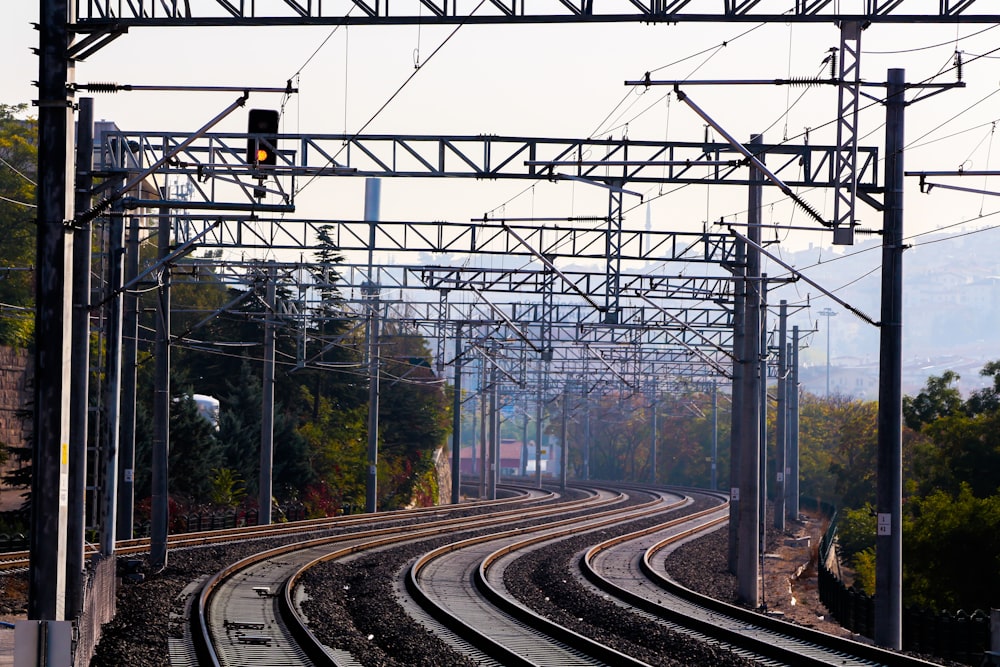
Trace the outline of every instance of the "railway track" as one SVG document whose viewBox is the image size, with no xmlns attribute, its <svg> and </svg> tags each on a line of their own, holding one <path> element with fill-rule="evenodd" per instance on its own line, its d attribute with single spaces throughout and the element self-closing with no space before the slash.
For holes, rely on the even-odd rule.
<svg viewBox="0 0 1000 667">
<path fill-rule="evenodd" d="M 580 567 L 584 577 L 602 593 L 612 595 L 630 608 L 640 610 L 648 617 L 667 624 L 672 629 L 729 650 L 762 664 L 789 667 L 821 665 L 837 665 L 849 667 L 880 665 L 899 667 L 929 666 L 933 663 L 813 630 L 700 595 L 672 581 L 665 573 L 665 560 L 670 550 L 694 535 L 726 524 L 728 511 L 724 506 L 689 521 L 672 521 L 659 527 L 621 536 L 593 546 L 579 559 Z"/>
<path fill-rule="evenodd" d="M 229 665 L 264 664 L 270 665 L 353 664 L 352 656 L 323 648 L 311 634 L 297 611 L 295 582 L 300 573 L 318 562 L 345 557 L 357 552 L 449 535 L 459 531 L 480 530 L 513 522 L 535 520 L 554 511 L 548 505 L 532 506 L 522 503 L 521 507 L 493 512 L 479 516 L 448 518 L 425 517 L 423 521 L 319 538 L 270 550 L 233 564 L 212 577 L 199 591 L 193 612 L 190 646 L 175 646 L 175 664 Z M 596 493 L 582 500 L 558 502 L 559 511 L 584 511 L 619 499 Z M 535 491 L 527 497 L 537 500 L 541 498 Z"/>
<path fill-rule="evenodd" d="M 310 630 L 302 610 L 303 592 L 299 583 L 306 572 L 323 562 L 348 560 L 430 540 L 448 543 L 429 549 L 400 572 L 395 590 L 403 609 L 431 633 L 480 665 L 642 665 L 647 664 L 546 618 L 522 605 L 504 586 L 504 572 L 520 555 L 608 527 L 657 517 L 656 526 L 600 543 L 579 553 L 580 572 L 603 598 L 613 598 L 625 613 L 637 614 L 704 642 L 765 665 L 928 665 L 932 663 L 819 633 L 697 595 L 669 581 L 662 573 L 666 553 L 679 542 L 725 522 L 728 510 L 723 498 L 715 498 L 716 506 L 674 519 L 666 514 L 690 504 L 694 493 L 615 492 L 594 488 L 585 499 L 501 509 L 475 517 L 447 517 L 426 513 L 419 522 L 401 522 L 399 517 L 369 529 L 319 538 L 275 549 L 234 564 L 212 577 L 199 591 L 191 615 L 191 632 L 187 644 L 174 640 L 170 665 L 361 665 L 356 655 L 324 646 Z"/>
<path fill-rule="evenodd" d="M 653 499 L 635 506 L 613 508 L 586 516 L 566 518 L 528 529 L 517 529 L 461 541 L 431 551 L 412 565 L 406 578 L 407 590 L 434 618 L 481 651 L 499 660 L 503 665 L 638 665 L 642 663 L 597 642 L 548 622 L 503 594 L 486 573 L 494 559 L 504 555 L 580 533 L 674 509 L 685 504 L 685 498 L 668 494 L 657 494 Z"/>
<path fill-rule="evenodd" d="M 349 530 L 355 527 L 368 527 L 374 522 L 404 521 L 413 522 L 436 516 L 446 516 L 458 510 L 473 508 L 486 508 L 512 503 L 542 502 L 555 496 L 551 491 L 532 490 L 525 487 L 502 487 L 508 497 L 453 506 L 441 506 L 382 512 L 374 514 L 346 515 L 258 526 L 246 526 L 230 529 L 172 534 L 168 536 L 168 548 L 172 551 L 189 548 L 217 545 L 241 541 L 288 537 L 315 532 L 334 530 Z M 0 573 L 25 569 L 29 566 L 29 551 L 24 550 L 0 553 Z M 148 553 L 150 546 L 149 537 L 117 541 L 115 547 L 117 556 L 140 555 Z M 96 549 L 89 545 L 85 553 L 88 558 L 97 555 Z"/>
</svg>

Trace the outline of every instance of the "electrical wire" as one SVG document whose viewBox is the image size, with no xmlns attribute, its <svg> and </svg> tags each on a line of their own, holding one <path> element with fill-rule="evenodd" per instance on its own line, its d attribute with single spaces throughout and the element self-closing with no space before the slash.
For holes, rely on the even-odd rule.
<svg viewBox="0 0 1000 667">
<path fill-rule="evenodd" d="M 709 57 L 688 74 L 686 78 L 689 78 L 710 60 L 721 49 L 765 26 L 767 23 L 760 23 L 744 31 L 729 39 L 674 61 L 649 70 L 650 74 L 672 67 L 707 53 L 714 52 Z M 625 122 L 603 131 L 599 130 L 635 92 L 629 90 L 622 98 L 600 122 L 589 137 L 612 132 L 633 122 L 655 107 L 665 99 L 669 99 L 670 93 L 663 96 Z M 488 210 L 490 214 L 520 198 L 530 190 L 530 186 L 523 189 L 502 203 Z M 632 107 L 643 95 L 639 95 L 628 108 Z M 628 109 L 626 109 L 616 117 L 616 121 L 621 118 Z M 628 209 L 622 212 L 626 213 L 633 209 Z M 657 198 L 665 194 L 661 192 Z"/>
<path fill-rule="evenodd" d="M 399 95 L 406 87 L 444 47 L 466 23 L 469 18 L 476 14 L 481 7 L 485 4 L 486 0 L 481 0 L 465 19 L 459 23 L 429 55 L 420 67 L 415 68 L 410 74 L 389 97 L 369 118 L 358 130 L 354 132 L 352 138 L 356 137 L 371 125 L 376 119 Z M 346 148 L 349 142 L 345 143 L 332 157 L 328 158 L 326 165 L 296 190 L 295 194 L 299 194 L 322 174 L 323 169 L 334 161 Z"/>
<path fill-rule="evenodd" d="M 0 200 L 2 200 L 13 204 L 22 206 L 30 208 L 37 208 L 37 205 L 35 204 L 28 203 L 13 199 L 0 195 Z"/>
<path fill-rule="evenodd" d="M 20 171 L 15 167 L 8 162 L 2 157 L 0 157 L 0 163 L 6 166 L 30 184 L 37 187 L 37 183 L 27 176 Z"/>
<path fill-rule="evenodd" d="M 970 38 L 1000 27 L 1000 25 L 993 25 L 961 38 L 926 46 L 900 50 L 887 51 L 867 50 L 861 52 L 866 55 L 896 55 L 900 54 L 913 53 L 958 43 L 958 41 Z"/>
</svg>

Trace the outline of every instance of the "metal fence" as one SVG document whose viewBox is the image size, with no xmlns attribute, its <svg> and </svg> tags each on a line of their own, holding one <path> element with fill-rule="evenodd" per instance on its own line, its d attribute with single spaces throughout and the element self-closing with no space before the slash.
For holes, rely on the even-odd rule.
<svg viewBox="0 0 1000 667">
<path fill-rule="evenodd" d="M 964 611 L 937 611 L 907 607 L 902 614 L 902 643 L 905 650 L 979 666 L 990 645 L 990 614 L 979 609 L 971 613 Z M 834 548 L 837 524 L 834 518 L 821 543 L 819 563 L 818 582 L 820 599 L 840 625 L 851 631 L 870 638 L 874 637 L 874 598 L 852 587 L 846 586 L 829 567 L 830 550 Z"/>
<path fill-rule="evenodd" d="M 76 639 L 73 660 L 75 667 L 85 667 L 89 665 L 97 644 L 100 639 L 102 625 L 114 619 L 116 607 L 116 557 L 99 557 L 91 560 L 83 596 L 83 610 L 76 622 L 78 634 Z"/>
</svg>

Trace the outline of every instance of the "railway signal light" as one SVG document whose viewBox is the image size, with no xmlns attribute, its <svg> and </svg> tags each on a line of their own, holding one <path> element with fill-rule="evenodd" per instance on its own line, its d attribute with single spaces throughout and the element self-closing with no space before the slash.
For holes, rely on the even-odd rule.
<svg viewBox="0 0 1000 667">
<path fill-rule="evenodd" d="M 276 165 L 277 138 L 279 119 L 279 112 L 275 110 L 259 109 L 251 109 L 248 116 L 247 163 L 253 166 L 260 165 Z"/>
</svg>

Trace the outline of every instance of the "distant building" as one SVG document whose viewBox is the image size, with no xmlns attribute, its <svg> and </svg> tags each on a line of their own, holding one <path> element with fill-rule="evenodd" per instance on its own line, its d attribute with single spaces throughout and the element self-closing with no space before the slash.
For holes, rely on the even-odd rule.
<svg viewBox="0 0 1000 667">
<path fill-rule="evenodd" d="M 533 441 L 529 441 L 526 447 L 521 440 L 511 439 L 503 439 L 500 444 L 500 476 L 509 477 L 521 476 L 526 469 L 528 475 L 534 474 L 535 468 L 535 449 Z M 463 475 L 478 475 L 480 471 L 481 452 L 479 444 L 475 447 L 466 445 L 461 448 L 460 470 Z M 543 474 L 547 470 L 550 458 L 547 451 L 543 449 L 541 453 L 541 464 Z"/>
</svg>

